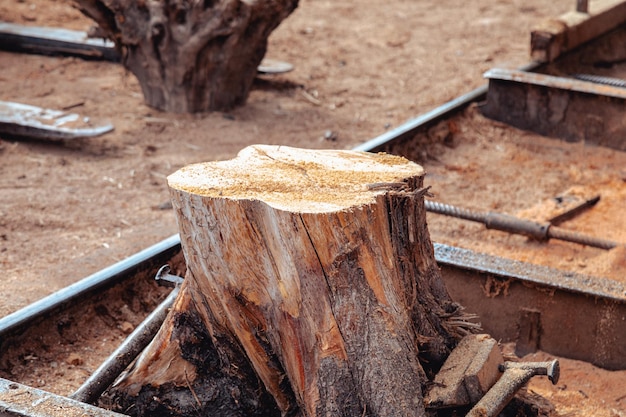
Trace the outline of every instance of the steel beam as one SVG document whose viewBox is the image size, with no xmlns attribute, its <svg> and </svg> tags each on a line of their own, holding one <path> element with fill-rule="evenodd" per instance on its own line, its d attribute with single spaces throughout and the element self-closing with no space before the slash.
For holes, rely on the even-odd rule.
<svg viewBox="0 0 626 417">
<path fill-rule="evenodd" d="M 599 277 L 584 275 L 478 253 L 468 250 L 435 243 L 435 255 L 451 297 L 465 307 L 467 311 L 478 315 L 484 331 L 501 342 L 517 342 L 525 351 L 542 350 L 551 354 L 584 361 L 611 370 L 626 369 L 626 285 L 620 282 Z M 534 335 L 521 334 L 523 329 L 529 329 Z M 527 323 L 529 316 L 533 323 Z M 529 347 L 529 340 L 535 345 Z"/>
<path fill-rule="evenodd" d="M 532 131 L 545 136 L 560 138 L 572 142 L 583 142 L 626 151 L 626 120 L 624 113 L 626 106 L 626 89 L 618 87 L 574 79 L 516 70 L 494 69 L 484 74 L 489 80 L 486 103 L 481 108 L 482 113 L 486 116 L 521 129 Z"/>
<path fill-rule="evenodd" d="M 36 53 L 50 55 L 63 55 L 76 56 L 86 59 L 108 60 L 116 62 L 120 62 L 120 55 L 111 41 L 100 38 L 89 38 L 85 32 L 60 28 L 31 27 L 4 22 L 0 22 L 0 49 L 5 49 L 10 51 Z"/>
</svg>

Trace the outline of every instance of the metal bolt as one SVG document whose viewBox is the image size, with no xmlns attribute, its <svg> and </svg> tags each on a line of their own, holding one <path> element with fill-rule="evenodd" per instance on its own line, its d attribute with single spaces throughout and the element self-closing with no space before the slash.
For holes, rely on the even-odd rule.
<svg viewBox="0 0 626 417">
<path fill-rule="evenodd" d="M 170 274 L 170 266 L 166 264 L 161 267 L 156 274 L 155 279 L 159 285 L 174 287 L 180 284 L 184 281 L 184 278 L 177 275 Z"/>
</svg>

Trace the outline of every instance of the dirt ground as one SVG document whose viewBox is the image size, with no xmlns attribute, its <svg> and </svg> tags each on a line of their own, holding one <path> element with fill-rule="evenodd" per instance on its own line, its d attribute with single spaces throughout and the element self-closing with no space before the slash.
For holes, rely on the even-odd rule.
<svg viewBox="0 0 626 417">
<path fill-rule="evenodd" d="M 138 251 L 177 232 L 172 212 L 158 208 L 169 200 L 165 177 L 180 167 L 194 162 L 230 158 L 248 144 L 266 143 L 319 148 L 351 148 L 484 83 L 482 73 L 494 66 L 516 67 L 529 62 L 529 31 L 533 24 L 571 9 L 574 1 L 526 2 L 395 1 L 341 2 L 303 0 L 297 9 L 271 36 L 267 57 L 293 63 L 294 72 L 271 78 L 275 83 L 253 91 L 246 106 L 225 114 L 176 115 L 161 113 L 144 105 L 137 81 L 118 64 L 0 52 L 0 88 L 3 100 L 59 109 L 81 104 L 71 110 L 90 117 L 93 121 L 114 123 L 115 131 L 102 137 L 58 143 L 0 141 L 1 157 L 0 251 L 6 291 L 0 292 L 0 314 L 4 315 Z M 86 31 L 93 24 L 70 5 L 69 0 L 4 1 L 0 6 L 0 19 L 26 25 L 53 26 Z M 326 131 L 334 132 L 335 141 L 324 140 Z M 302 88 L 280 88 L 290 82 Z"/>
<path fill-rule="evenodd" d="M 529 62 L 529 35 L 532 25 L 575 8 L 575 1 L 441 1 L 381 0 L 341 2 L 302 0 L 294 13 L 271 36 L 267 57 L 292 63 L 296 69 L 284 75 L 264 76 L 249 97 L 247 105 L 227 113 L 180 115 L 162 113 L 144 105 L 137 81 L 118 64 L 77 59 L 0 52 L 0 99 L 53 108 L 70 108 L 95 122 L 112 123 L 116 131 L 101 137 L 53 143 L 0 139 L 0 264 L 4 272 L 0 296 L 1 317 L 176 233 L 165 177 L 189 163 L 230 158 L 248 144 L 263 143 L 312 148 L 351 148 L 484 83 L 483 72 L 494 67 L 516 68 Z M 475 107 L 462 114 L 453 149 L 429 156 L 424 163 L 433 192 L 442 201 L 479 210 L 497 210 L 533 218 L 546 214 L 541 204 L 574 186 L 573 193 L 603 194 L 599 205 L 571 225 L 574 230 L 626 242 L 623 208 L 626 204 L 626 157 L 623 153 L 576 144 L 562 144 L 518 131 L 514 140 L 500 123 L 485 123 Z M 428 222 L 434 240 L 491 252 L 505 250 L 521 260 L 540 262 L 546 246 L 522 238 L 484 231 L 482 227 L 432 216 Z M 551 390 L 550 397 L 573 392 L 563 403 L 587 404 L 600 398 L 595 415 L 625 415 L 624 372 L 610 373 L 580 363 L 570 366 L 570 386 L 607 377 L 613 384 L 596 383 L 593 394 L 583 388 Z M 88 30 L 92 23 L 71 7 L 69 0 L 8 0 L 0 4 L 0 20 L 22 24 Z M 624 276 L 626 257 L 621 248 L 609 252 L 570 244 L 550 242 L 555 251 L 550 266 L 619 279 Z M 575 407 L 560 410 L 560 415 L 579 415 Z"/>
</svg>

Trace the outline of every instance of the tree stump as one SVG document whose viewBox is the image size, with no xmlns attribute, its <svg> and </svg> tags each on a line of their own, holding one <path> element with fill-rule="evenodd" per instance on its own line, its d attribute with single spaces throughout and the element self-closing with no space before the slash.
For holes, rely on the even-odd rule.
<svg viewBox="0 0 626 417">
<path fill-rule="evenodd" d="M 455 344 L 475 324 L 464 321 L 462 308 L 451 300 L 440 277 L 425 219 L 423 168 L 401 157 L 352 151 L 312 150 L 256 145 L 242 150 L 234 160 L 191 165 L 167 177 L 188 271 L 178 299 L 155 340 L 111 391 L 120 411 L 137 415 L 291 416 L 425 416 L 422 393 L 431 373 L 439 368 Z"/>
<path fill-rule="evenodd" d="M 211 0 L 193 1 L 115 0 L 74 0 L 78 8 L 86 15 L 96 21 L 106 37 L 112 39 L 122 54 L 124 66 L 136 76 L 141 86 L 146 104 L 164 111 L 181 113 L 226 110 L 245 103 L 257 71 L 258 66 L 265 54 L 269 35 L 297 6 L 298 0 Z"/>
</svg>

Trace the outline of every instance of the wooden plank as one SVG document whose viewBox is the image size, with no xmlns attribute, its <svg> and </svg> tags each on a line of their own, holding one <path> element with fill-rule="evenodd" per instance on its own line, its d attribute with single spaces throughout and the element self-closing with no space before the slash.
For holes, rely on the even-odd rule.
<svg viewBox="0 0 626 417">
<path fill-rule="evenodd" d="M 626 21 L 626 2 L 621 0 L 597 0 L 589 3 L 588 13 L 573 11 L 564 14 L 557 18 L 550 19 L 542 23 L 531 32 L 531 57 L 535 60 L 543 62 L 551 62 L 562 54 L 575 48 L 614 29 Z"/>
</svg>

